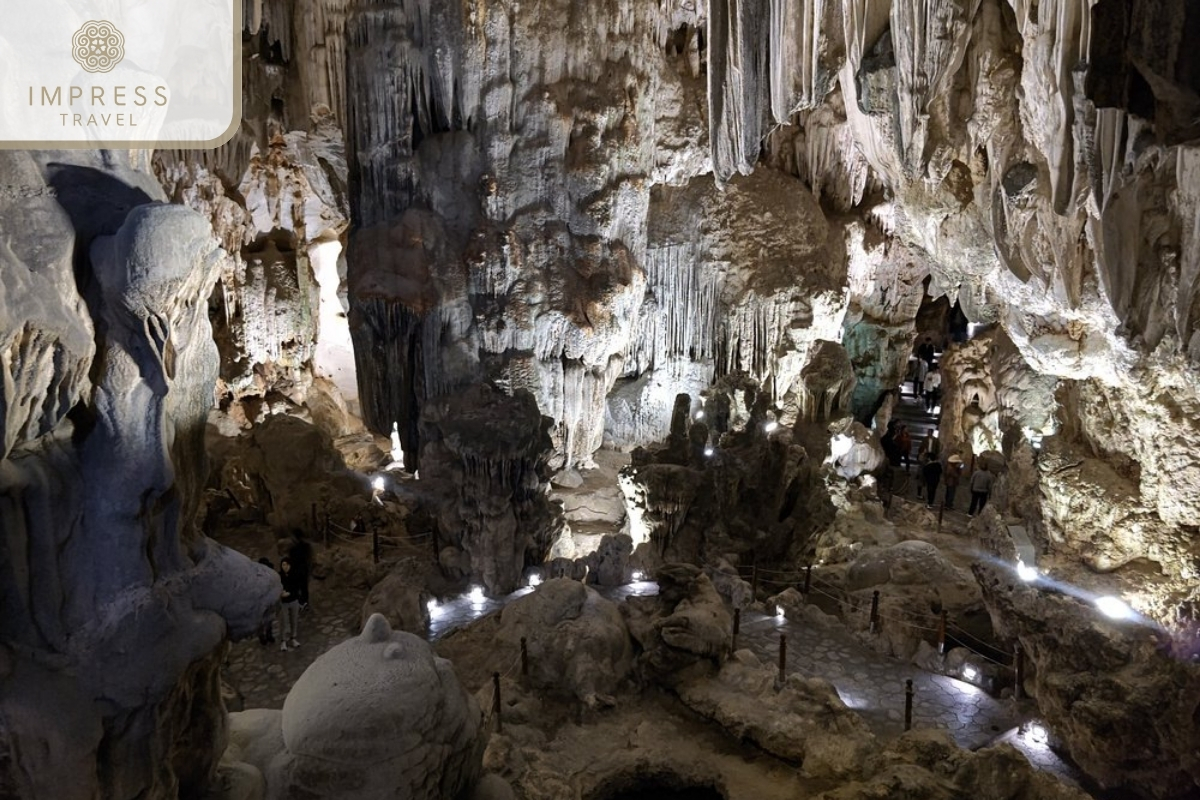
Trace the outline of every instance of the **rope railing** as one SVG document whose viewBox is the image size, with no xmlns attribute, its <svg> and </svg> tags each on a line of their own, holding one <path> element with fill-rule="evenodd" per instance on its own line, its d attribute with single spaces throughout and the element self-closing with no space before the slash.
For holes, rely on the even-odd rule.
<svg viewBox="0 0 1200 800">
<path fill-rule="evenodd" d="M 976 657 L 1007 671 L 1015 671 L 1015 665 L 998 659 L 988 654 L 1001 652 L 994 644 L 985 641 L 952 623 L 944 622 L 942 615 L 907 609 L 902 615 L 879 611 L 879 594 L 876 590 L 870 606 L 871 621 L 870 630 L 874 633 L 880 633 L 885 623 L 890 627 L 899 626 L 918 632 L 922 639 L 933 633 L 940 651 L 944 648 L 947 637 Z M 774 569 L 753 564 L 737 566 L 739 577 L 750 580 L 756 589 L 760 580 L 776 585 L 802 586 L 808 590 L 802 593 L 818 595 L 832 601 L 839 606 L 848 606 L 848 613 L 859 612 L 865 604 L 861 596 L 850 595 L 844 588 L 822 578 L 809 567 L 800 570 L 790 569 Z M 746 570 L 750 572 L 749 578 L 745 574 Z"/>
<path fill-rule="evenodd" d="M 370 530 L 355 530 L 338 524 L 331 519 L 327 523 L 329 531 L 336 537 L 344 541 L 352 542 L 356 540 L 346 538 L 343 534 L 360 537 L 377 537 L 381 542 L 402 544 L 407 543 L 423 543 L 432 539 L 434 534 L 430 532 L 419 534 L 412 534 L 405 536 L 396 536 L 387 534 L 377 533 Z"/>
</svg>

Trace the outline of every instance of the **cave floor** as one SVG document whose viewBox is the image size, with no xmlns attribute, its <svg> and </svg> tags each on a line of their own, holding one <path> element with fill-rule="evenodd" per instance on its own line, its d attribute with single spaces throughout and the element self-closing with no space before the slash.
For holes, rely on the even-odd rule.
<svg viewBox="0 0 1200 800">
<path fill-rule="evenodd" d="M 231 711 L 239 707 L 281 709 L 287 693 L 312 662 L 323 653 L 361 630 L 361 612 L 369 590 L 345 584 L 332 572 L 322 580 L 318 572 L 310 582 L 310 605 L 300 614 L 298 648 L 282 653 L 279 640 L 263 646 L 256 637 L 232 644 L 224 662 L 223 679 L 239 699 L 227 700 Z M 283 553 L 272 531 L 264 527 L 247 527 L 221 533 L 220 542 L 255 559 L 265 555 L 277 565 Z M 279 625 L 276 621 L 275 634 L 279 635 Z M 314 544 L 318 552 L 323 548 Z"/>
<path fill-rule="evenodd" d="M 752 650 L 763 663 L 777 664 L 780 634 L 788 636 L 787 672 L 829 679 L 845 703 L 859 713 L 880 738 L 891 739 L 903 732 L 905 679 L 914 680 L 913 727 L 943 729 L 961 746 L 974 749 L 1002 739 L 1019 748 L 1034 765 L 1078 786 L 1077 773 L 1053 753 L 1037 735 L 1034 706 L 995 699 L 973 685 L 948 677 L 933 674 L 866 648 L 850 631 L 833 626 L 818 627 L 776 616 L 744 612 L 738 646 Z M 290 688 L 313 661 L 331 647 L 359 631 L 366 589 L 340 585 L 332 574 L 324 581 L 312 581 L 310 609 L 300 615 L 301 647 L 281 653 L 278 643 L 262 646 L 256 638 L 233 644 L 225 661 L 224 680 L 235 693 L 230 708 L 281 708 Z M 436 640 L 502 608 L 505 603 L 532 590 L 525 588 L 505 598 L 488 598 L 476 603 L 466 596 L 440 603 L 432 615 L 429 639 Z M 487 653 L 453 654 L 457 672 L 470 688 L 483 687 L 493 670 L 504 671 L 517 656 L 487 648 Z M 225 543 L 255 557 L 264 553 L 276 560 L 276 541 L 268 529 L 248 529 L 223 537 Z M 600 592 L 614 601 L 658 592 L 654 582 L 639 582 L 625 586 L 602 588 Z M 959 538 L 947 530 L 942 536 Z"/>
</svg>

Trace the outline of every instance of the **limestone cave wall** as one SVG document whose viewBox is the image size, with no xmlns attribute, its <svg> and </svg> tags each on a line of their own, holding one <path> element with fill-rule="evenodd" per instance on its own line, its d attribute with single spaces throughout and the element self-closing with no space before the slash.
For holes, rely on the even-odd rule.
<svg viewBox="0 0 1200 800">
<path fill-rule="evenodd" d="M 1136 604 L 1160 621 L 1181 621 L 1196 604 L 1200 462 L 1200 56 L 1200 7 L 1178 0 L 945 0 L 922 4 L 883 0 L 572 1 L 254 0 L 244 4 L 244 124 L 229 144 L 210 152 L 5 153 L 0 158 L 0 370 L 0 480 L 3 720 L 0 792 L 58 797 L 172 795 L 203 782 L 222 726 L 212 666 L 225 636 L 241 634 L 270 595 L 256 570 L 202 538 L 193 527 L 204 477 L 202 433 L 216 386 L 223 409 L 247 428 L 276 406 L 301 407 L 315 377 L 327 378 L 378 435 L 397 425 L 408 468 L 420 466 L 423 412 L 482 378 L 510 394 L 525 389 L 548 419 L 553 459 L 517 474 L 588 464 L 602 443 L 629 449 L 666 438 L 677 392 L 702 399 L 715 383 L 752 383 L 785 423 L 815 420 L 803 370 L 837 341 L 854 372 L 830 384 L 834 406 L 867 422 L 903 373 L 923 298 L 945 298 L 992 332 L 952 352 L 945 435 L 975 453 L 994 448 L 1006 459 L 1009 510 L 1031 525 L 1041 545 L 1103 574 L 1132 567 L 1155 576 Z M 91 709 L 76 726 L 47 730 L 16 697 Z M 189 704 L 208 717 L 193 737 L 168 735 Z M 93 768 L 100 754 L 130 766 L 112 775 Z M 53 769 L 36 754 L 48 751 L 79 769 Z M 520 556 L 495 583 L 512 584 Z"/>
</svg>

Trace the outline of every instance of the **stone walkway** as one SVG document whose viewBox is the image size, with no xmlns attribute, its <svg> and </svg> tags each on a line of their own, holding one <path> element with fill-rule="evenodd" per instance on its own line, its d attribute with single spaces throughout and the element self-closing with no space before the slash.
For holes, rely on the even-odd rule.
<svg viewBox="0 0 1200 800">
<path fill-rule="evenodd" d="M 308 666 L 320 655 L 361 630 L 361 612 L 367 591 L 332 586 L 328 592 L 324 590 L 321 581 L 310 582 L 310 608 L 301 612 L 299 626 L 299 648 L 281 652 L 279 640 L 264 646 L 255 638 L 232 644 L 224 666 L 223 675 L 226 683 L 240 695 L 240 704 L 245 708 L 281 708 L 288 692 Z M 238 710 L 239 701 L 229 702 L 230 710 Z M 279 635 L 279 624 L 276 620 L 275 635 Z"/>
<path fill-rule="evenodd" d="M 747 647 L 766 663 L 777 663 L 781 633 L 787 636 L 787 671 L 824 678 L 832 683 L 847 706 L 858 711 L 880 737 L 891 738 L 903 732 L 906 679 L 912 679 L 914 688 L 913 727 L 945 729 L 961 747 L 973 749 L 982 746 L 1021 721 L 1019 710 L 1012 703 L 996 700 L 976 686 L 948 677 L 932 674 L 865 648 L 849 633 L 838 628 L 816 628 L 776 617 L 746 612 L 743 617 L 738 647 Z"/>
</svg>

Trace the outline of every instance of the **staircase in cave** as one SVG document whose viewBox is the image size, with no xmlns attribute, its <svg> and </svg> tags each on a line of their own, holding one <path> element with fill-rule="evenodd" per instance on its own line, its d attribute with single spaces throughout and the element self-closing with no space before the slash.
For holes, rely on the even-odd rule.
<svg viewBox="0 0 1200 800">
<path fill-rule="evenodd" d="M 905 380 L 901 385 L 900 400 L 893 409 L 892 418 L 907 426 L 912 442 L 908 468 L 901 467 L 898 471 L 893 486 L 893 495 L 906 500 L 915 500 L 917 496 L 917 488 L 921 479 L 918 455 L 922 440 L 930 432 L 937 431 L 940 420 L 940 407 L 935 406 L 936 414 L 926 411 L 923 397 L 915 388 L 912 381 Z M 959 505 L 963 499 L 964 492 L 960 488 L 955 505 Z M 942 353 L 936 355 L 937 362 L 941 360 Z M 943 490 L 939 484 L 939 500 Z"/>
<path fill-rule="evenodd" d="M 893 418 L 907 426 L 912 440 L 912 451 L 910 455 L 910 463 L 917 465 L 917 455 L 921 441 L 929 432 L 938 430 L 939 416 L 926 411 L 924 401 L 919 392 L 914 390 L 913 381 L 905 381 L 901 386 L 900 402 L 893 408 Z M 939 361 L 942 354 L 938 352 L 936 357 Z"/>
</svg>

